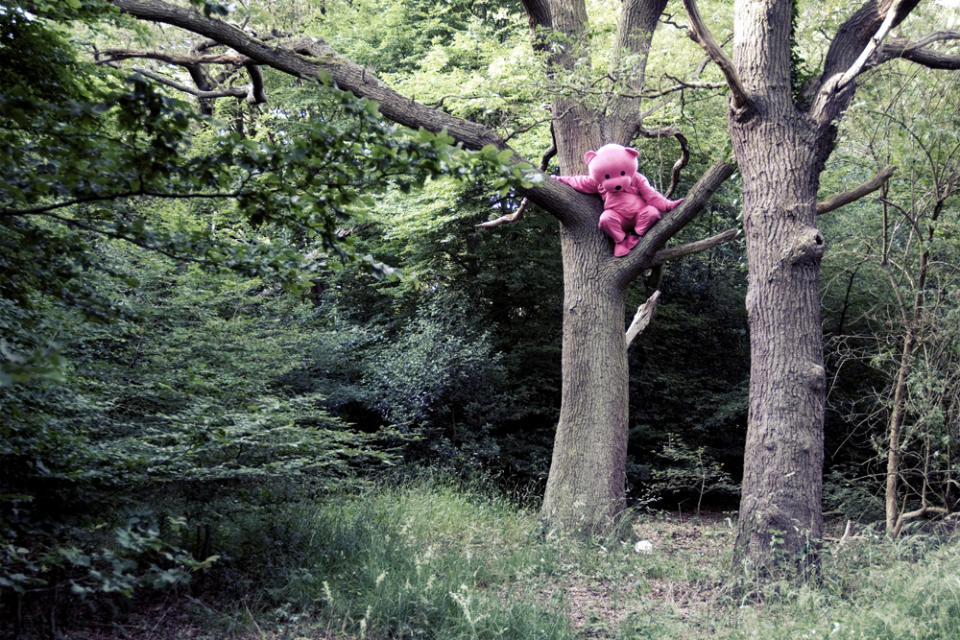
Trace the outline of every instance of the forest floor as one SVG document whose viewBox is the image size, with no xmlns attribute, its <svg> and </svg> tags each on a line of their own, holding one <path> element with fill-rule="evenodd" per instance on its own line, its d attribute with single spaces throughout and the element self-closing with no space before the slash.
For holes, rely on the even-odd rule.
<svg viewBox="0 0 960 640">
<path fill-rule="evenodd" d="M 502 500 L 443 486 L 386 490 L 383 495 L 355 500 L 331 511 L 328 505 L 284 535 L 311 548 L 286 565 L 279 555 L 270 570 L 278 577 L 271 585 L 250 581 L 242 591 L 224 582 L 216 583 L 238 595 L 226 596 L 211 582 L 194 595 L 144 601 L 113 622 L 87 620 L 59 637 L 81 640 L 147 639 L 152 640 L 323 640 L 400 638 L 631 639 L 696 639 L 831 640 L 920 638 L 930 640 L 960 637 L 960 541 L 942 526 L 937 532 L 919 530 L 891 542 L 866 525 L 840 543 L 844 521 L 831 523 L 823 550 L 823 580 L 815 584 L 760 584 L 731 574 L 731 556 L 736 527 L 735 512 L 704 512 L 698 517 L 662 512 L 640 513 L 627 540 L 574 542 L 546 539 L 537 533 L 536 514 Z M 269 560 L 260 548 L 259 562 Z"/>
<path fill-rule="evenodd" d="M 620 545 L 615 551 L 599 544 L 593 551 L 600 556 L 616 553 L 642 556 L 649 564 L 644 572 L 606 575 L 592 571 L 572 571 L 539 585 L 530 593 L 530 586 L 524 589 L 524 595 L 545 603 L 563 601 L 569 625 L 580 638 L 633 637 L 616 631 L 629 624 L 628 618 L 649 619 L 660 617 L 689 624 L 696 628 L 701 620 L 714 618 L 719 602 L 728 591 L 722 581 L 707 583 L 678 576 L 670 567 L 676 564 L 715 569 L 720 560 L 728 558 L 735 536 L 736 512 L 705 511 L 697 516 L 658 511 L 638 520 L 633 527 L 635 542 Z M 336 640 L 362 637 L 348 632 L 346 627 L 321 629 L 307 616 L 295 616 L 283 624 L 261 621 L 248 606 L 243 616 L 218 607 L 214 593 L 202 598 L 158 600 L 119 623 L 78 629 L 63 636 L 75 640 L 119 640 L 123 638 L 166 640 Z M 650 551 L 636 551 L 636 544 L 641 540 L 650 542 Z M 500 598 L 509 599 L 512 594 L 504 591 Z M 251 593 L 251 600 L 259 599 Z"/>
</svg>

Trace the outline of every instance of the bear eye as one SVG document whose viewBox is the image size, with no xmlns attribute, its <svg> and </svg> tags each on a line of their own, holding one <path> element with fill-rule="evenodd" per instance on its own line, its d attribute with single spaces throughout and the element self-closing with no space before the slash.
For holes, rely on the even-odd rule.
<svg viewBox="0 0 960 640">
<path fill-rule="evenodd" d="M 626 175 L 625 174 L 625 171 L 621 171 L 620 174 L 622 176 Z"/>
<path fill-rule="evenodd" d="M 605 174 L 605 179 L 609 179 L 610 178 L 610 174 Z"/>
</svg>

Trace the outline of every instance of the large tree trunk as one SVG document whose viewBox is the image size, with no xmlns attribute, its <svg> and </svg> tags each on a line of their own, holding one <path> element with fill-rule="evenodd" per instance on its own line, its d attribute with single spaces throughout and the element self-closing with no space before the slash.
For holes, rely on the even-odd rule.
<svg viewBox="0 0 960 640">
<path fill-rule="evenodd" d="M 959 68 L 960 57 L 939 55 L 924 44 L 957 36 L 952 32 L 937 32 L 916 43 L 899 37 L 896 46 L 883 45 L 884 38 L 913 10 L 920 0 L 867 0 L 836 30 L 819 75 L 809 80 L 795 97 L 792 80 L 793 0 L 736 0 L 734 7 L 734 57 L 730 60 L 707 29 L 694 0 L 683 0 L 691 25 L 691 33 L 719 67 L 730 89 L 729 125 L 735 153 L 743 177 L 744 223 L 750 272 L 747 304 L 751 335 L 751 370 L 750 403 L 736 560 L 763 573 L 817 569 L 822 525 L 821 509 L 825 373 L 823 365 L 819 311 L 819 270 L 825 242 L 815 225 L 817 187 L 821 170 L 835 143 L 835 124 L 855 94 L 858 75 L 915 47 L 923 53 L 909 59 L 935 68 Z"/>
<path fill-rule="evenodd" d="M 812 159 L 808 144 L 801 142 L 798 122 L 767 123 L 747 137 L 737 136 L 736 153 L 743 172 L 744 229 L 750 270 L 747 300 L 751 350 L 750 399 L 739 527 L 736 551 L 738 560 L 767 571 L 782 563 L 809 562 L 822 537 L 821 476 L 823 458 L 824 376 L 819 301 L 819 266 L 825 242 L 815 226 L 815 173 L 809 170 Z"/>
<path fill-rule="evenodd" d="M 608 529 L 625 506 L 625 467 L 627 443 L 628 375 L 624 327 L 625 293 L 602 275 L 601 261 L 610 260 L 610 244 L 595 228 L 591 229 L 562 229 L 564 275 L 564 305 L 562 355 L 562 402 L 551 467 L 541 512 L 545 527 L 572 533 L 584 533 Z"/>
<path fill-rule="evenodd" d="M 743 216 L 749 266 L 747 304 L 751 349 L 750 399 L 738 538 L 735 551 L 737 560 L 764 572 L 776 572 L 780 566 L 815 566 L 823 526 L 821 505 L 825 369 L 823 365 L 819 291 L 819 269 L 825 243 L 816 226 L 816 198 L 819 174 L 825 153 L 816 151 L 826 141 L 817 138 L 815 126 L 794 106 L 790 82 L 789 47 L 772 45 L 789 42 L 791 3 L 782 1 L 748 2 L 741 0 L 736 3 L 734 63 L 752 100 L 749 115 L 731 113 L 731 134 L 743 181 Z"/>
<path fill-rule="evenodd" d="M 556 435 L 552 462 L 541 514 L 545 528 L 569 533 L 608 532 L 625 506 L 625 472 L 628 414 L 628 378 L 625 323 L 625 295 L 628 286 L 638 274 L 663 259 L 661 250 L 665 242 L 690 221 L 734 170 L 731 164 L 719 163 L 710 168 L 687 193 L 684 203 L 653 226 L 626 258 L 613 258 L 611 242 L 596 227 L 601 202 L 596 199 L 594 212 L 575 222 L 571 221 L 561 227 L 564 274 L 563 377 L 561 414 Z"/>
</svg>

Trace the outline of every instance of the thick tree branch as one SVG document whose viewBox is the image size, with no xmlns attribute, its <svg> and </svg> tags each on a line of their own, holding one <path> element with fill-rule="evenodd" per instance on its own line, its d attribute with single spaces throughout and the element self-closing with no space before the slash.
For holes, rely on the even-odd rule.
<svg viewBox="0 0 960 640">
<path fill-rule="evenodd" d="M 246 63 L 244 66 L 251 80 L 250 87 L 250 91 L 247 97 L 248 102 L 252 104 L 261 104 L 266 102 L 267 98 L 264 89 L 264 82 L 262 72 L 257 64 L 255 64 L 251 61 Z"/>
<path fill-rule="evenodd" d="M 620 258 L 613 258 L 607 263 L 607 267 L 616 271 L 616 280 L 625 287 L 641 272 L 654 264 L 655 255 L 664 248 L 667 241 L 677 233 L 701 211 L 718 188 L 734 173 L 735 165 L 723 162 L 718 162 L 709 168 L 686 194 L 683 202 L 675 209 L 667 214 L 645 234 L 639 243 L 627 256 Z"/>
<path fill-rule="evenodd" d="M 613 84 L 607 97 L 607 104 L 603 135 L 604 141 L 628 144 L 642 123 L 637 115 L 640 109 L 640 98 L 645 81 L 646 67 L 651 42 L 660 17 L 667 4 L 667 0 L 625 0 L 621 3 L 617 34 L 607 75 Z"/>
<path fill-rule="evenodd" d="M 904 0 L 894 0 L 885 13 L 884 19 L 875 33 L 866 44 L 861 52 L 848 69 L 837 79 L 834 91 L 841 91 L 861 73 L 870 57 L 883 41 L 893 26 L 894 22 Z"/>
<path fill-rule="evenodd" d="M 415 129 L 420 127 L 436 133 L 444 129 L 467 148 L 478 149 L 489 144 L 505 149 L 502 139 L 491 129 L 415 102 L 392 89 L 363 67 L 345 58 L 323 42 L 316 40 L 301 40 L 296 47 L 271 46 L 220 20 L 205 17 L 200 12 L 158 0 L 109 0 L 118 8 L 140 19 L 173 25 L 222 43 L 258 64 L 266 65 L 298 77 L 313 78 L 326 74 L 340 88 L 378 103 L 381 113 L 390 120 Z"/>
<path fill-rule="evenodd" d="M 314 38 L 303 38 L 282 46 L 271 46 L 233 26 L 219 20 L 207 18 L 197 11 L 177 6 L 161 0 L 109 0 L 118 8 L 140 19 L 176 26 L 211 39 L 231 48 L 252 61 L 301 78 L 315 78 L 326 75 L 340 88 L 377 103 L 382 116 L 401 125 L 436 132 L 444 130 L 467 149 L 479 149 L 490 144 L 502 150 L 508 148 L 502 138 L 492 129 L 416 102 L 392 89 L 365 68 L 345 58 L 328 45 Z M 544 180 L 541 185 L 527 191 L 525 195 L 546 209 L 563 223 L 582 223 L 588 218 L 583 213 L 593 211 L 599 200 L 552 180 Z M 512 162 L 523 162 L 522 158 L 515 155 Z M 537 6 L 546 6 L 539 2 L 531 2 Z"/>
<path fill-rule="evenodd" d="M 896 168 L 891 165 L 887 165 L 876 174 L 873 178 L 850 190 L 830 197 L 818 203 L 816 208 L 818 216 L 832 211 L 857 200 L 881 188 L 887 180 L 891 177 Z"/>
<path fill-rule="evenodd" d="M 867 0 L 857 11 L 840 26 L 833 39 L 826 55 L 823 72 L 817 80 L 804 89 L 804 97 L 811 101 L 810 114 L 821 123 L 829 123 L 845 108 L 852 96 L 856 76 L 863 71 L 868 58 L 877 48 L 890 29 L 898 25 L 918 4 L 920 0 Z"/>
<path fill-rule="evenodd" d="M 688 243 L 681 245 L 660 250 L 654 255 L 650 266 L 655 266 L 677 258 L 705 251 L 720 245 L 733 239 L 738 234 L 738 229 L 731 228 L 713 236 L 697 241 Z"/>
<path fill-rule="evenodd" d="M 715 40 L 703 21 L 696 4 L 695 0 L 682 0 L 691 23 L 689 34 L 690 38 L 699 43 L 718 67 L 723 75 L 731 92 L 732 107 L 739 113 L 741 118 L 747 117 L 752 110 L 752 104 L 735 68 L 733 62 L 729 59 Z"/>
</svg>

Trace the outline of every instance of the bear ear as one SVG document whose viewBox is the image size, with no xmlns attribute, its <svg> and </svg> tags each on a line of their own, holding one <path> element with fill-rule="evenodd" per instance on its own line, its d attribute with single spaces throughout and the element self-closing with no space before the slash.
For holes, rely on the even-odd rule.
<svg viewBox="0 0 960 640">
<path fill-rule="evenodd" d="M 595 151 L 588 151 L 587 153 L 586 151 L 584 158 L 585 164 L 589 165 L 592 160 L 598 155 Z"/>
<path fill-rule="evenodd" d="M 634 158 L 638 157 L 639 153 L 638 151 L 632 148 L 626 147 L 625 148 L 625 152 L 626 150 L 627 154 Z"/>
</svg>

